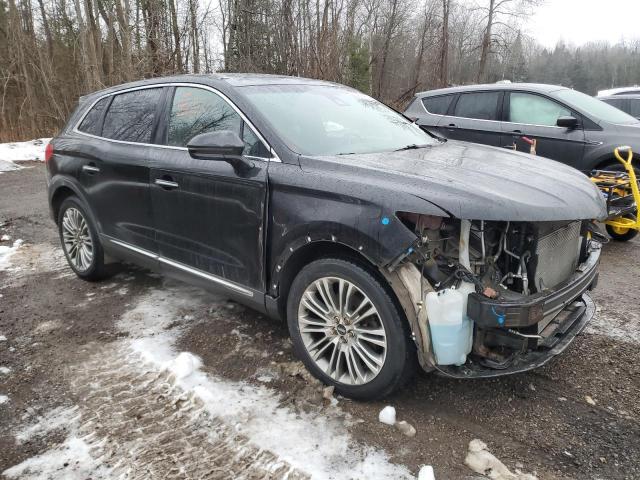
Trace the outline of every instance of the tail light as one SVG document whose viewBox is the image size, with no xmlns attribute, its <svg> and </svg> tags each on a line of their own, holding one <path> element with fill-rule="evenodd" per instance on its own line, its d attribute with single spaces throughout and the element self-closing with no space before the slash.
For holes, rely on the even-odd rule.
<svg viewBox="0 0 640 480">
<path fill-rule="evenodd" d="M 45 148 L 44 157 L 45 162 L 50 162 L 48 161 L 52 158 L 54 151 L 52 143 L 48 143 Z"/>
</svg>

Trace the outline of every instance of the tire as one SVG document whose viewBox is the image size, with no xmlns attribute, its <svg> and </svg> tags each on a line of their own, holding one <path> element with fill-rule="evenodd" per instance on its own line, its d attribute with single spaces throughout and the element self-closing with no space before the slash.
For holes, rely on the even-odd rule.
<svg viewBox="0 0 640 480">
<path fill-rule="evenodd" d="M 62 248 L 69 265 L 76 275 L 83 280 L 92 281 L 102 280 L 105 276 L 105 267 L 104 252 L 93 219 L 84 205 L 77 197 L 71 196 L 64 200 L 58 213 L 58 229 Z"/>
<path fill-rule="evenodd" d="M 606 230 L 609 235 L 613 240 L 621 242 L 625 242 L 630 240 L 634 238 L 638 235 L 638 230 L 613 227 L 607 224 L 605 224 Z M 636 217 L 632 215 L 627 215 L 623 218 L 628 218 L 634 221 L 636 220 Z"/>
<path fill-rule="evenodd" d="M 343 396 L 359 400 L 370 400 L 385 397 L 404 385 L 415 373 L 417 362 L 416 347 L 410 336 L 408 325 L 403 312 L 392 299 L 389 292 L 382 283 L 361 266 L 355 262 L 334 258 L 327 258 L 312 262 L 301 270 L 292 283 L 287 300 L 287 320 L 295 354 L 313 375 L 324 383 L 335 387 L 335 391 Z M 332 292 L 331 300 L 326 292 Z"/>
</svg>

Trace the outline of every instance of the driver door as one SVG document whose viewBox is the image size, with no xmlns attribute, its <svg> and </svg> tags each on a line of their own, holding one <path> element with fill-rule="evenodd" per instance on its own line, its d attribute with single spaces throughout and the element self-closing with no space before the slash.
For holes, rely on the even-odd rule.
<svg viewBox="0 0 640 480">
<path fill-rule="evenodd" d="M 163 268 L 174 271 L 178 270 L 228 286 L 264 291 L 263 256 L 264 216 L 268 159 L 268 151 L 234 108 L 227 101 L 212 90 L 196 87 L 174 87 L 169 97 L 166 129 L 163 134 L 165 146 L 159 149 L 151 161 L 150 172 L 151 201 L 156 239 Z M 245 156 L 250 156 L 254 167 L 241 171 L 225 161 L 196 159 L 191 157 L 186 147 L 189 140 L 198 134 L 229 129 L 239 134 L 245 143 Z"/>
</svg>

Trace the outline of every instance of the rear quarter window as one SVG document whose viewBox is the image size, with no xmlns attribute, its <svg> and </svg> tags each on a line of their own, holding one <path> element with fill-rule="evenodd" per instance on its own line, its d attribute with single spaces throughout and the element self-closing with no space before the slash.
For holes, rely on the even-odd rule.
<svg viewBox="0 0 640 480">
<path fill-rule="evenodd" d="M 429 113 L 439 115 L 446 115 L 453 99 L 455 95 L 442 95 L 444 96 L 426 97 L 422 99 L 425 108 Z"/>
<path fill-rule="evenodd" d="M 98 101 L 87 113 L 78 127 L 79 131 L 96 136 L 100 136 L 102 132 L 102 120 L 104 111 L 110 99 L 111 98 L 107 97 Z"/>
<path fill-rule="evenodd" d="M 162 88 L 152 88 L 133 91 L 115 95 L 106 115 L 102 132 L 103 137 L 116 140 L 139 143 L 151 143 L 157 108 L 161 100 Z"/>
</svg>

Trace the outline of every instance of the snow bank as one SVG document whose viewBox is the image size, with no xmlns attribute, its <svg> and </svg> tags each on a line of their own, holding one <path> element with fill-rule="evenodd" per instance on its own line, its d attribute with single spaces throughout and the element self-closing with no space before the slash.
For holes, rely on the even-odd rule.
<svg viewBox="0 0 640 480">
<path fill-rule="evenodd" d="M 17 142 L 0 144 L 0 173 L 21 168 L 21 167 L 13 162 L 32 161 L 44 161 L 44 154 L 46 145 L 50 142 L 51 138 L 41 138 L 23 142 Z"/>
<path fill-rule="evenodd" d="M 202 371 L 200 358 L 188 352 L 177 353 L 173 347 L 177 334 L 176 329 L 165 331 L 163 327 L 184 318 L 180 314 L 181 306 L 188 305 L 192 307 L 204 301 L 211 302 L 211 297 L 195 296 L 186 292 L 184 287 L 159 290 L 143 297 L 134 310 L 124 315 L 118 326 L 130 332 L 144 333 L 139 338 L 131 340 L 131 345 L 154 370 L 164 371 L 172 375 L 175 385 L 191 396 L 200 400 L 209 414 L 233 426 L 238 433 L 245 436 L 257 447 L 271 452 L 293 467 L 318 479 L 407 479 L 414 478 L 406 468 L 391 464 L 385 452 L 354 441 L 342 422 L 322 414 L 297 413 L 287 406 L 282 406 L 280 396 L 271 389 L 264 386 L 254 386 L 244 382 L 235 382 L 209 375 Z"/>
</svg>

